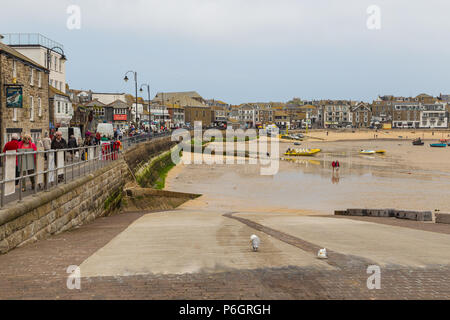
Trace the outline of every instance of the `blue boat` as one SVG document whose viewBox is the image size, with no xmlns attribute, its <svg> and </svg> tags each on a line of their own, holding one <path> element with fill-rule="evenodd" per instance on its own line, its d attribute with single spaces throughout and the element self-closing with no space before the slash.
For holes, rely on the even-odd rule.
<svg viewBox="0 0 450 320">
<path fill-rule="evenodd" d="M 447 144 L 443 143 L 437 143 L 433 144 L 430 144 L 431 147 L 447 147 Z"/>
</svg>

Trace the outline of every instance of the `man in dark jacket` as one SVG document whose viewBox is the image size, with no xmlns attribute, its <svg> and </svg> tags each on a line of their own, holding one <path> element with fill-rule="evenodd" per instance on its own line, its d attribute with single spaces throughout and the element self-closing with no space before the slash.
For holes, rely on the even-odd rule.
<svg viewBox="0 0 450 320">
<path fill-rule="evenodd" d="M 70 149 L 74 149 L 78 148 L 77 140 L 76 139 L 74 135 L 71 135 L 68 142 L 68 148 Z M 69 152 L 71 156 L 72 161 L 73 159 L 74 153 L 77 151 L 72 150 L 70 151 Z"/>
<path fill-rule="evenodd" d="M 55 136 L 52 141 L 51 146 L 51 150 L 67 149 L 67 144 L 65 140 L 62 136 L 62 133 L 59 131 L 58 130 L 55 134 Z M 60 182 L 63 180 L 64 176 L 63 174 L 62 174 L 58 176 L 58 182 Z M 55 154 L 55 164 L 57 168 L 58 166 L 56 152 Z M 61 166 L 65 165 L 64 164 L 64 163 L 60 165 Z M 65 160 L 65 156 L 64 154 L 64 158 Z"/>
</svg>

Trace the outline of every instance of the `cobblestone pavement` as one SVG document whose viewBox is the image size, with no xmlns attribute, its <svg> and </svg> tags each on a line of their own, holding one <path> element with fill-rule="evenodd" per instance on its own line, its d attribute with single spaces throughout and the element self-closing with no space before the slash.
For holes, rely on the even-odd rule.
<svg viewBox="0 0 450 320">
<path fill-rule="evenodd" d="M 371 262 L 359 257 L 344 255 L 337 252 L 331 252 L 329 262 L 339 270 L 322 270 L 316 267 L 291 267 L 272 269 L 243 270 L 218 273 L 201 273 L 177 275 L 153 275 L 87 278 L 81 278 L 81 290 L 69 290 L 66 285 L 67 277 L 66 269 L 70 265 L 78 265 L 145 213 L 128 213 L 106 218 L 101 218 L 88 225 L 12 251 L 5 255 L 0 256 L 0 299 L 7 299 L 247 299 L 450 299 L 450 266 L 430 266 L 426 268 L 414 268 L 386 267 L 381 270 L 381 290 L 371 290 L 367 289 L 367 267 Z M 241 222 L 308 252 L 314 252 L 318 246 L 241 218 Z"/>
</svg>

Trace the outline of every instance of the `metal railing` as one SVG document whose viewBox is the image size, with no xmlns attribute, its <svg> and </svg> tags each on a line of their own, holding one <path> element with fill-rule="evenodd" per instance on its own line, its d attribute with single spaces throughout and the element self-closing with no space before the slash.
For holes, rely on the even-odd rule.
<svg viewBox="0 0 450 320">
<path fill-rule="evenodd" d="M 40 45 L 49 49 L 56 47 L 60 47 L 60 48 L 64 49 L 63 45 L 42 35 L 38 33 L 7 33 L 2 35 L 5 37 L 4 42 L 10 45 Z"/>
<path fill-rule="evenodd" d="M 5 204 L 15 200 L 22 201 L 24 196 L 35 195 L 40 192 L 48 191 L 59 185 L 67 183 L 94 172 L 112 163 L 120 158 L 123 151 L 134 145 L 151 140 L 158 137 L 167 136 L 169 132 L 156 134 L 143 134 L 124 138 L 120 140 L 120 145 L 113 140 L 94 145 L 71 148 L 51 150 L 41 150 L 35 151 L 31 149 L 19 149 L 15 151 L 0 154 L 1 171 L 0 192 L 0 208 L 3 208 Z"/>
</svg>

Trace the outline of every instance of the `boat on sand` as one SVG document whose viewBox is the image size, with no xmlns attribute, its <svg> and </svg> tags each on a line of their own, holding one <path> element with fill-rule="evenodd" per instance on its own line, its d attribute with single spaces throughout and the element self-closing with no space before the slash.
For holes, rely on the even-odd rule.
<svg viewBox="0 0 450 320">
<path fill-rule="evenodd" d="M 362 150 L 361 149 L 360 154 L 371 155 L 376 153 L 376 151 L 374 150 Z"/>
<path fill-rule="evenodd" d="M 320 150 L 322 149 L 288 149 L 285 154 L 285 155 L 290 156 L 312 156 L 322 151 Z"/>
<path fill-rule="evenodd" d="M 445 143 L 433 143 L 435 144 L 430 144 L 430 147 L 438 147 L 442 148 L 447 147 L 447 144 Z"/>
</svg>

